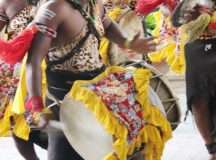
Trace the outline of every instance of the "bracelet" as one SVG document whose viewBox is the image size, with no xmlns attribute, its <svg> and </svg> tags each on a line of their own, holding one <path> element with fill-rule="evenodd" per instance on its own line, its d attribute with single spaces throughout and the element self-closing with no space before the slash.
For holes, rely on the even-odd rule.
<svg viewBox="0 0 216 160">
<path fill-rule="evenodd" d="M 124 48 L 129 49 L 130 49 L 131 45 L 131 40 L 126 39 L 123 45 Z"/>
<path fill-rule="evenodd" d="M 25 105 L 25 107 L 28 111 L 35 112 L 41 112 L 43 109 L 43 105 L 44 107 L 42 97 L 40 96 L 34 96 L 32 97 L 28 100 L 27 101 Z"/>
</svg>

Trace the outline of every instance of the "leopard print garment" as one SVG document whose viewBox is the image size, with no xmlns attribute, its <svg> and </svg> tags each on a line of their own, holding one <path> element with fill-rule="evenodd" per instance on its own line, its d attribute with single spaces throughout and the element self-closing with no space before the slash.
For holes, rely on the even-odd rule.
<svg viewBox="0 0 216 160">
<path fill-rule="evenodd" d="M 87 39 L 82 47 L 80 52 L 74 54 L 72 57 L 61 64 L 55 65 L 50 68 L 53 70 L 55 70 L 70 71 L 75 73 L 88 71 L 92 71 L 102 67 L 103 65 L 99 55 L 99 49 L 98 51 L 99 44 L 98 40 L 95 35 L 91 33 Z M 75 39 L 72 43 L 65 45 L 61 47 L 55 47 L 49 50 L 48 57 L 47 55 L 47 60 L 51 62 L 55 60 L 57 60 L 61 57 L 63 57 L 71 52 L 73 49 L 86 34 L 88 32 L 88 28 L 86 25 L 82 30 L 81 32 Z M 101 19 L 98 17 L 96 17 L 95 27 L 100 35 L 101 36 L 103 36 L 104 32 L 104 30 Z"/>
<path fill-rule="evenodd" d="M 135 9 L 136 1 L 138 0 L 127 0 L 123 1 L 125 0 L 121 1 L 121 2 L 117 0 L 116 2 L 117 4 L 119 6 L 122 8 L 124 8 L 128 7 L 133 10 Z M 107 11 L 108 11 L 116 7 L 115 1 L 114 3 L 113 0 L 106 0 L 104 3 L 104 5 Z M 119 4 L 117 3 L 121 3 L 122 4 Z"/>
<path fill-rule="evenodd" d="M 10 19 L 10 23 L 9 23 L 7 28 L 7 32 L 9 36 L 9 38 L 15 37 L 18 33 L 25 29 L 28 24 L 32 21 L 36 11 L 36 7 L 32 6 L 28 6 L 22 10 L 11 20 Z"/>
<path fill-rule="evenodd" d="M 0 60 L 0 113 L 3 112 L 10 100 L 10 99 L 14 97 L 18 82 L 19 82 L 19 73 L 15 73 L 20 71 L 19 70 L 18 64 L 16 64 L 17 66 L 6 64 L 4 61 Z M 14 37 L 28 25 L 33 18 L 34 14 L 34 7 L 30 6 L 28 6 L 22 10 L 11 20 L 7 26 L 7 38 L 10 39 Z"/>
</svg>

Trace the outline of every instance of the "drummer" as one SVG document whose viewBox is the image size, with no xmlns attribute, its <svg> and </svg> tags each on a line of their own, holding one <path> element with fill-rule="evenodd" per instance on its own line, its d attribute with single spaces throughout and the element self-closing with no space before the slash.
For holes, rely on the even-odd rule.
<svg viewBox="0 0 216 160">
<path fill-rule="evenodd" d="M 186 68 L 186 81 L 187 99 L 188 107 L 192 112 L 195 119 L 196 124 L 203 139 L 206 145 L 207 150 L 212 157 L 212 160 L 216 160 L 216 153 L 215 130 L 216 124 L 215 117 L 216 109 L 215 111 L 216 87 L 215 77 L 216 73 L 215 70 L 216 64 L 215 53 L 216 45 L 215 47 L 216 38 L 215 40 L 216 35 L 215 8 L 215 1 L 211 0 L 206 1 L 202 1 L 206 4 L 199 4 L 190 7 L 190 5 L 186 3 L 190 1 L 184 1 L 177 7 L 176 11 L 173 15 L 173 24 L 178 27 L 189 22 L 197 20 L 199 16 L 208 16 L 202 20 L 209 20 L 206 24 L 201 25 L 204 26 L 208 26 L 201 32 L 195 32 L 196 35 L 200 35 L 196 38 L 198 39 L 193 40 L 186 44 L 185 48 Z M 191 27 L 189 32 L 192 32 L 193 27 Z"/>
<path fill-rule="evenodd" d="M 150 39 L 141 39 L 137 38 L 132 41 L 127 40 L 127 38 L 122 35 L 115 23 L 105 16 L 103 5 L 101 0 L 82 0 L 78 1 L 74 0 L 54 0 L 48 2 L 41 6 L 33 22 L 36 23 L 44 28 L 44 32 L 38 33 L 34 40 L 27 59 L 27 86 L 29 95 L 27 103 L 27 107 L 32 109 L 33 113 L 35 108 L 37 108 L 37 112 L 35 114 L 44 107 L 41 96 L 41 70 L 40 65 L 43 59 L 46 58 L 47 66 L 46 72 L 48 85 L 48 89 L 49 93 L 58 100 L 62 100 L 69 90 L 75 80 L 85 79 L 86 80 L 94 78 L 99 74 L 104 71 L 105 67 L 100 58 L 98 48 L 100 37 L 105 34 L 107 38 L 116 43 L 123 48 L 127 48 L 144 54 L 155 50 L 156 45 L 152 38 Z M 77 160 L 82 158 L 75 152 L 66 139 L 63 133 L 61 131 L 49 133 L 49 139 L 48 160 L 71 159 Z M 48 122 L 48 118 L 43 115 L 38 125 L 38 126 L 42 128 L 46 126 Z M 59 120 L 59 106 L 55 105 L 52 109 L 55 120 Z M 46 105 L 50 105 L 54 102 L 48 98 Z"/>
<path fill-rule="evenodd" d="M 8 39 L 11 39 L 18 35 L 29 23 L 33 18 L 38 1 L 32 0 L 27 1 L 25 0 L 21 0 L 17 1 L 13 0 L 0 0 L 0 30 L 3 30 L 4 27 L 7 26 L 6 34 L 8 37 Z M 14 65 L 12 65 L 2 61 L 0 61 L 0 83 L 1 89 L 5 89 L 0 93 L 0 102 L 1 108 L 5 108 L 10 100 L 14 98 L 14 94 L 16 90 L 17 84 L 19 77 L 12 76 L 15 69 Z M 15 141 L 17 148 L 22 156 L 27 160 L 37 160 L 38 158 L 34 149 L 33 143 L 37 143 L 40 146 L 45 149 L 47 148 L 47 137 L 45 133 L 42 134 L 40 131 L 31 131 L 30 136 L 29 142 L 19 138 L 23 136 L 19 134 L 14 134 L 13 137 Z M 0 109 L 0 114 L 1 128 L 2 128 L 0 135 L 5 135 L 5 133 L 1 133 L 5 131 L 4 126 L 7 125 L 4 117 L 4 113 Z M 7 103 L 1 102 L 6 99 Z M 13 56 L 17 53 L 13 53 L 12 57 Z M 3 88 L 5 87 L 11 87 L 9 88 Z M 11 93 L 7 93 L 8 90 Z M 2 50 L 4 49 L 0 48 L 2 52 Z M 22 127 L 24 127 L 22 124 L 21 123 Z M 43 137 L 41 140 L 41 136 Z"/>
</svg>

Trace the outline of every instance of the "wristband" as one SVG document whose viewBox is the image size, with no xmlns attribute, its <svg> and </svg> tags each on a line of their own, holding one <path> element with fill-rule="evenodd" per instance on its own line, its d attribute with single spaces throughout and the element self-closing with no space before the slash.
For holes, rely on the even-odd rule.
<svg viewBox="0 0 216 160">
<path fill-rule="evenodd" d="M 34 96 L 32 97 L 26 102 L 25 107 L 28 111 L 35 112 L 41 112 L 43 109 L 43 101 L 41 96 Z"/>
<path fill-rule="evenodd" d="M 124 48 L 129 49 L 130 49 L 131 45 L 131 40 L 126 39 L 123 45 Z"/>
</svg>

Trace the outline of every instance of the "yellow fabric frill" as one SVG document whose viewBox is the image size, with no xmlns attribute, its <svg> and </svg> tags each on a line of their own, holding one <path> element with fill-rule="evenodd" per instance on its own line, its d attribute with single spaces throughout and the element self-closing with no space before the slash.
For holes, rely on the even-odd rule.
<svg viewBox="0 0 216 160">
<path fill-rule="evenodd" d="M 6 109 L 4 115 L 0 120 L 0 127 L 1 125 L 0 130 L 0 134 L 1 138 L 3 136 L 9 136 L 10 132 L 10 119 L 9 119 L 11 112 L 10 113 L 11 107 L 11 106 L 9 103 L 6 107 Z"/>
<path fill-rule="evenodd" d="M 179 38 L 179 42 L 178 43 L 180 44 L 177 52 L 177 45 L 175 41 L 171 38 L 166 41 L 168 41 L 167 46 L 162 49 L 158 51 L 154 52 L 153 52 L 150 54 L 149 55 L 150 60 L 154 63 L 155 62 L 160 62 L 165 60 L 169 66 L 172 71 L 179 74 L 183 74 L 185 71 L 185 67 L 184 48 L 185 44 L 187 39 L 185 33 L 181 33 Z M 160 31 L 163 24 L 163 23 L 167 23 L 171 26 L 169 18 L 165 18 L 161 12 L 162 11 L 158 11 L 154 13 L 153 13 L 156 23 L 156 28 L 153 30 L 152 35 L 156 37 L 159 36 L 160 36 Z"/>
<path fill-rule="evenodd" d="M 113 135 L 117 138 L 113 143 L 113 148 L 119 159 L 118 160 L 126 160 L 128 155 L 130 155 L 134 152 L 136 148 L 140 148 L 141 144 L 145 143 L 145 160 L 160 160 L 165 143 L 171 136 L 172 131 L 169 123 L 160 111 L 156 107 L 152 106 L 149 100 L 148 95 L 149 79 L 151 75 L 150 71 L 145 69 L 126 69 L 121 67 L 117 67 L 113 66 L 115 67 L 110 67 L 103 73 L 94 79 L 89 81 L 76 81 L 68 95 L 70 97 L 76 100 L 83 102 L 88 109 L 94 114 L 96 118 L 101 124 L 109 134 Z M 132 143 L 128 144 L 127 141 L 128 130 L 122 125 L 119 122 L 108 109 L 99 97 L 92 91 L 86 87 L 82 87 L 88 84 L 95 83 L 105 77 L 111 73 L 118 72 L 126 72 L 129 71 L 133 73 L 134 81 L 136 85 L 135 87 L 138 92 L 136 98 L 141 105 L 143 110 L 143 117 L 147 123 L 140 132 L 138 136 Z M 105 157 L 104 160 L 117 160 L 113 153 L 111 153 Z"/>
<path fill-rule="evenodd" d="M 25 102 L 27 94 L 26 79 L 26 57 L 23 61 L 21 69 L 20 80 L 18 86 L 13 102 L 11 101 L 8 105 L 5 113 L 3 118 L 1 119 L 0 120 L 0 136 L 9 136 L 11 133 L 11 128 L 10 119 L 12 116 L 15 124 L 13 126 L 13 131 L 12 131 L 16 136 L 25 140 L 28 140 L 30 131 L 30 128 L 27 123 L 24 117 L 25 107 Z M 46 66 L 44 61 L 42 64 L 42 86 L 43 96 L 45 96 L 46 90 L 46 81 L 45 70 Z"/>
<path fill-rule="evenodd" d="M 101 58 L 105 65 L 110 65 L 108 53 L 109 48 L 110 44 L 109 40 L 107 38 L 103 37 L 101 40 L 99 49 Z M 111 10 L 110 11 L 108 14 L 109 17 L 114 21 L 116 21 L 121 15 L 123 10 L 119 7 L 117 7 Z"/>
<path fill-rule="evenodd" d="M 201 14 L 196 20 L 190 22 L 190 23 L 186 24 L 179 28 L 179 34 L 178 44 L 175 42 L 172 36 L 170 39 L 166 40 L 170 42 L 166 45 L 166 47 L 156 52 L 150 53 L 149 57 L 152 62 L 160 62 L 164 60 L 166 60 L 167 64 L 169 65 L 171 70 L 175 72 L 175 73 L 182 74 L 185 72 L 185 65 L 184 48 L 185 44 L 189 42 L 189 41 L 193 41 L 195 40 L 207 29 L 208 25 L 211 21 L 215 21 L 216 17 L 216 12 L 215 12 L 212 17 L 206 13 Z M 161 28 L 163 23 L 166 23 L 171 26 L 169 18 L 165 18 L 159 10 L 158 12 L 154 13 L 154 16 L 156 20 L 157 24 L 155 30 L 152 32 L 153 36 L 160 36 L 160 30 Z M 179 44 L 179 48 L 176 47 Z"/>
</svg>

